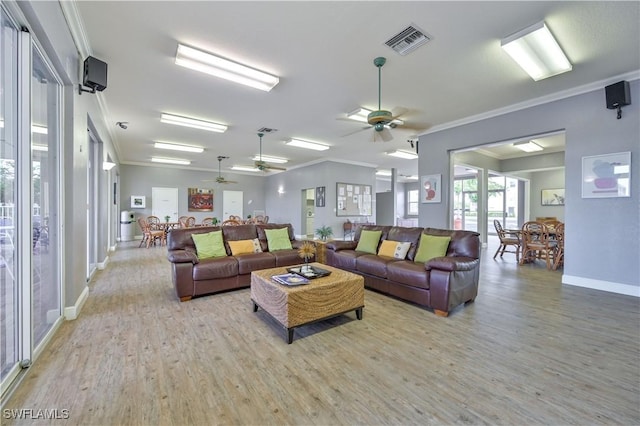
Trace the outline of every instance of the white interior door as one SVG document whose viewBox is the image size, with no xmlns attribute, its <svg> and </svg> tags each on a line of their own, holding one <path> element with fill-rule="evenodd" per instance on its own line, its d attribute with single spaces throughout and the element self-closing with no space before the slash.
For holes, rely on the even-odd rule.
<svg viewBox="0 0 640 426">
<path fill-rule="evenodd" d="M 152 187 L 152 215 L 156 216 L 162 220 L 167 216 L 169 216 L 171 222 L 178 222 L 178 188 Z"/>
<path fill-rule="evenodd" d="M 228 219 L 230 215 L 240 216 L 238 217 L 244 218 L 243 213 L 243 192 L 239 191 L 223 190 L 223 215 L 222 219 L 223 221 Z"/>
</svg>

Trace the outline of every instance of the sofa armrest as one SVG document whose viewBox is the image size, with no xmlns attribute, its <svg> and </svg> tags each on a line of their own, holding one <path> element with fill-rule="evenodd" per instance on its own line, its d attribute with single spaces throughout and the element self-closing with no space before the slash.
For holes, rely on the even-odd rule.
<svg viewBox="0 0 640 426">
<path fill-rule="evenodd" d="M 335 251 L 344 250 L 354 250 L 357 246 L 357 242 L 355 241 L 347 241 L 335 240 L 333 241 L 327 242 L 326 247 L 327 249 Z"/>
<path fill-rule="evenodd" d="M 188 250 L 172 250 L 168 251 L 167 257 L 170 262 L 175 263 L 189 263 L 196 264 L 200 262 L 195 252 L 187 249 Z"/>
<path fill-rule="evenodd" d="M 469 271 L 474 269 L 479 264 L 479 259 L 468 257 L 450 257 L 440 257 L 434 258 L 425 263 L 425 269 L 428 271 L 434 269 L 451 272 L 454 271 Z"/>
</svg>

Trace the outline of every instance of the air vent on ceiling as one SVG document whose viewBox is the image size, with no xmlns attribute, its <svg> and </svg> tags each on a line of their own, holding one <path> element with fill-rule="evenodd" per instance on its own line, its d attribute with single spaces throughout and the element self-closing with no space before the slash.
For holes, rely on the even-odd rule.
<svg viewBox="0 0 640 426">
<path fill-rule="evenodd" d="M 272 133 L 277 131 L 277 129 L 270 128 L 266 127 L 263 127 L 257 130 L 260 134 L 261 133 L 267 134 Z"/>
<path fill-rule="evenodd" d="M 390 38 L 385 44 L 390 47 L 399 54 L 404 56 L 420 46 L 421 46 L 431 40 L 431 37 L 414 25 L 410 25 L 404 30 Z"/>
</svg>

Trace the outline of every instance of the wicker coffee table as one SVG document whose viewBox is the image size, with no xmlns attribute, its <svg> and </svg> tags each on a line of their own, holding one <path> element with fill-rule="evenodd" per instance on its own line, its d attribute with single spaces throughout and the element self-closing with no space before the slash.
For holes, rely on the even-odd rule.
<svg viewBox="0 0 640 426">
<path fill-rule="evenodd" d="M 275 282 L 270 278 L 275 275 L 286 273 L 286 268 L 282 267 L 255 271 L 251 272 L 251 297 L 254 312 L 261 308 L 269 314 L 287 330 L 287 343 L 291 344 L 293 340 L 294 328 L 354 311 L 358 320 L 362 320 L 362 313 L 364 305 L 364 280 L 361 276 L 325 265 L 315 263 L 311 265 L 331 271 L 329 276 L 314 279 L 308 284 L 296 286 L 287 286 Z"/>
</svg>

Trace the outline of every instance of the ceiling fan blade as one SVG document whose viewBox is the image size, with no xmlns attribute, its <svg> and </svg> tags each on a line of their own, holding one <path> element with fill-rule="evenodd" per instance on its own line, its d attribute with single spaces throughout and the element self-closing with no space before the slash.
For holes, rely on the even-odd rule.
<svg viewBox="0 0 640 426">
<path fill-rule="evenodd" d="M 273 170 L 287 171 L 286 170 L 288 169 L 281 167 L 277 166 L 267 165 L 266 168 Z"/>
<path fill-rule="evenodd" d="M 345 137 L 350 136 L 357 133 L 361 132 L 365 130 L 371 129 L 374 126 L 365 126 L 367 127 L 362 127 L 359 129 L 349 133 L 342 135 L 342 137 Z"/>
<path fill-rule="evenodd" d="M 386 128 L 385 128 L 381 131 L 375 133 L 379 134 L 379 135 L 383 142 L 388 142 L 394 139 L 391 132 Z"/>
</svg>

